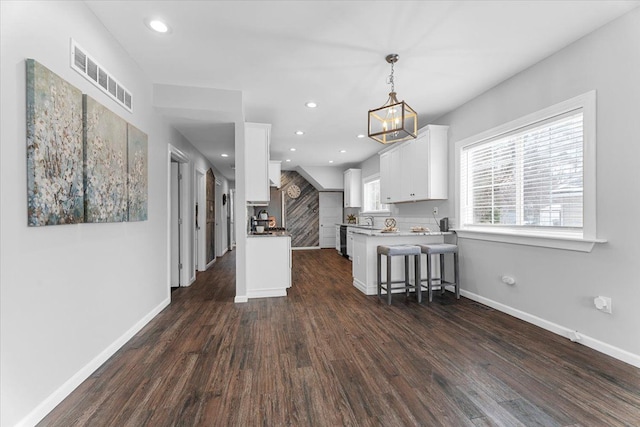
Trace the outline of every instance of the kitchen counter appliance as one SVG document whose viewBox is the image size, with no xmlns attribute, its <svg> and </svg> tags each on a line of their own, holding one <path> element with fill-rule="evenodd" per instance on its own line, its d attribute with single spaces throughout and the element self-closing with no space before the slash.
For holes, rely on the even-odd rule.
<svg viewBox="0 0 640 427">
<path fill-rule="evenodd" d="M 348 258 L 347 247 L 347 226 L 345 225 L 340 225 L 340 252 L 342 256 Z"/>
</svg>

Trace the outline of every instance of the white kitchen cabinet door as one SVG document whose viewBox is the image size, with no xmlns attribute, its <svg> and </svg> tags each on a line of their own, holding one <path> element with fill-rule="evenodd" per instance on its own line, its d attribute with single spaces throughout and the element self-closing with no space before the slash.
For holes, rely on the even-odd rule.
<svg viewBox="0 0 640 427">
<path fill-rule="evenodd" d="M 335 230 L 336 240 L 335 249 L 339 252 L 341 252 L 340 232 L 340 226 L 338 225 L 336 225 Z"/>
<path fill-rule="evenodd" d="M 270 186 L 280 188 L 281 184 L 281 161 L 269 161 L 269 170 L 268 168 L 269 180 Z"/>
<path fill-rule="evenodd" d="M 415 157 L 416 148 L 417 144 L 417 140 L 410 140 L 400 147 L 400 157 L 401 161 L 400 174 L 400 182 L 401 194 L 397 201 L 410 201 L 415 200 L 415 188 L 419 188 L 420 184 L 415 182 L 415 168 L 419 166 L 419 161 Z"/>
<path fill-rule="evenodd" d="M 399 173 L 401 169 L 399 166 L 400 164 L 400 150 L 392 150 L 384 153 L 380 155 L 380 197 L 381 203 L 393 203 L 401 198 L 400 187 L 401 182 L 399 176 L 393 175 Z"/>
<path fill-rule="evenodd" d="M 360 169 L 349 169 L 344 172 L 344 207 L 361 207 L 362 191 L 362 177 Z"/>
<path fill-rule="evenodd" d="M 381 154 L 379 158 L 380 166 L 380 199 L 382 203 L 390 203 L 393 201 L 391 197 L 391 190 L 392 186 L 391 179 L 391 152 L 386 152 Z"/>
<path fill-rule="evenodd" d="M 347 254 L 350 260 L 353 256 L 353 249 L 354 233 L 352 232 L 350 227 L 348 227 L 347 230 Z"/>
<path fill-rule="evenodd" d="M 257 205 L 267 205 L 270 199 L 269 180 L 269 156 L 270 134 L 271 125 L 258 123 L 245 123 L 245 161 L 246 199 L 248 204 Z"/>
</svg>

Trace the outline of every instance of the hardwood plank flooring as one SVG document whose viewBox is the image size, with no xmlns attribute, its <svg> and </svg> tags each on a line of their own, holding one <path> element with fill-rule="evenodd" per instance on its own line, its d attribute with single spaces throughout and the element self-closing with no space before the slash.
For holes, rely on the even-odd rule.
<svg viewBox="0 0 640 427">
<path fill-rule="evenodd" d="M 392 306 L 360 293 L 352 285 L 350 262 L 331 249 L 293 252 L 293 285 L 287 297 L 251 300 L 244 304 L 234 304 L 235 252 L 224 256 L 208 271 L 199 274 L 193 286 L 172 292 L 172 303 L 59 405 L 39 425 L 46 426 L 486 426 L 640 426 L 640 370 L 468 299 L 455 300 L 451 294 L 436 297 L 433 303 L 418 305 L 413 298 L 395 294 Z"/>
</svg>

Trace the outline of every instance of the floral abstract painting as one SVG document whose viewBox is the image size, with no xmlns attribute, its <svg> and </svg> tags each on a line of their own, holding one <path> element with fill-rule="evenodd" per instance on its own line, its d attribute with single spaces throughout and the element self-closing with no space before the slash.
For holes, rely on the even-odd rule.
<svg viewBox="0 0 640 427">
<path fill-rule="evenodd" d="M 128 221 L 147 221 L 148 178 L 148 165 L 147 152 L 148 138 L 146 134 L 130 124 L 128 125 Z"/>
<path fill-rule="evenodd" d="M 83 159 L 82 121 L 83 117 L 82 92 L 33 59 L 26 59 L 27 146 L 27 182 L 28 226 L 38 226 L 80 223 L 84 221 Z"/>
<path fill-rule="evenodd" d="M 85 196 L 85 222 L 121 222 L 127 220 L 127 125 L 126 121 L 85 94 L 84 99 L 84 117 L 85 151 L 84 174 Z"/>
</svg>

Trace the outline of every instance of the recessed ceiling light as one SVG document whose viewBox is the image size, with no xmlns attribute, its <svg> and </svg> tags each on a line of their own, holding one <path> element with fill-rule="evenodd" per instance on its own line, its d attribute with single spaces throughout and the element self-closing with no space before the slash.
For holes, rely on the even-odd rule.
<svg viewBox="0 0 640 427">
<path fill-rule="evenodd" d="M 286 162 L 291 162 L 291 159 L 286 159 Z"/>
<path fill-rule="evenodd" d="M 341 150 L 340 149 L 340 153 L 346 153 L 347 150 L 343 150 L 345 149 Z"/>
<path fill-rule="evenodd" d="M 334 161 L 333 160 L 329 160 L 329 163 L 333 163 Z"/>
<path fill-rule="evenodd" d="M 290 151 L 294 152 L 295 150 L 296 152 L 296 148 L 290 148 Z"/>
<path fill-rule="evenodd" d="M 317 107 L 317 103 L 312 101 L 310 101 L 305 103 L 305 106 L 309 108 L 315 108 Z"/>
<path fill-rule="evenodd" d="M 220 155 L 222 156 L 220 157 L 226 157 L 224 158 L 228 157 L 228 154 L 224 153 Z"/>
<path fill-rule="evenodd" d="M 303 135 L 304 133 L 304 131 L 299 130 L 294 133 L 297 135 Z"/>
<path fill-rule="evenodd" d="M 358 133 L 357 138 L 363 138 L 366 136 L 363 134 L 359 134 Z"/>
<path fill-rule="evenodd" d="M 167 33 L 169 32 L 169 28 L 167 24 L 161 20 L 157 19 L 151 19 L 153 20 L 149 20 L 147 25 L 153 30 L 159 33 Z"/>
</svg>

